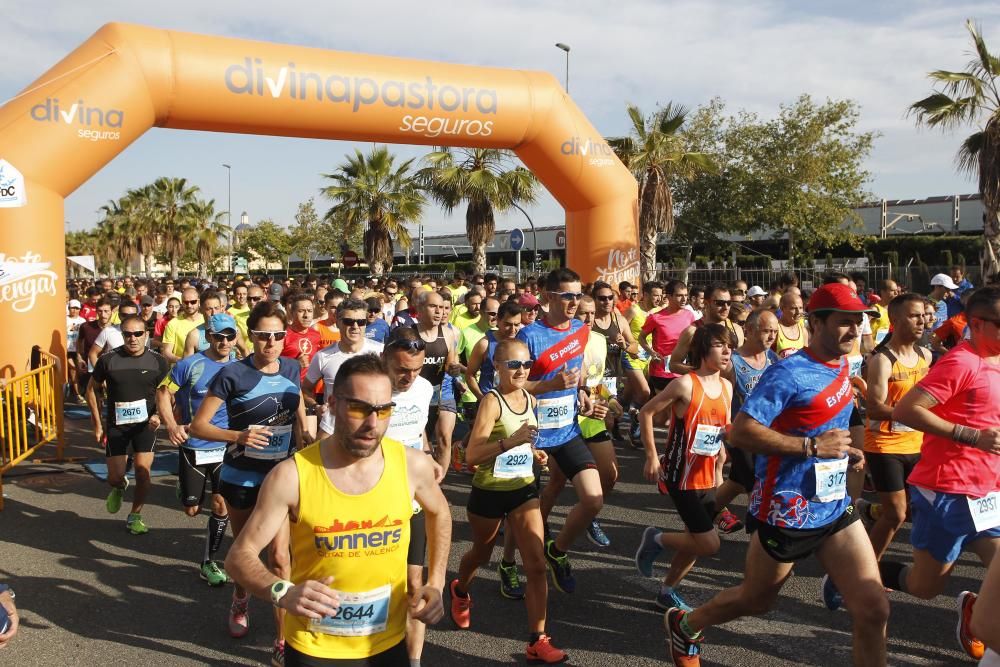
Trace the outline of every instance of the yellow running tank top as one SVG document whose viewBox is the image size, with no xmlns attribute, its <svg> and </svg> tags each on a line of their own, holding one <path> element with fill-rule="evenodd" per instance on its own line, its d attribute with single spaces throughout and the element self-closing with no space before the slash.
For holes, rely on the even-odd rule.
<svg viewBox="0 0 1000 667">
<path fill-rule="evenodd" d="M 511 491 L 520 489 L 534 483 L 533 454 L 529 445 L 518 445 L 497 456 L 493 461 L 479 465 L 472 481 L 473 486 L 484 490 L 497 491 Z M 500 415 L 490 434 L 487 441 L 492 442 L 508 437 L 526 423 L 537 427 L 537 417 L 531 406 L 530 396 L 522 388 L 527 404 L 524 412 L 518 413 L 511 408 L 496 389 L 489 392 L 497 398 L 500 406 Z"/>
<path fill-rule="evenodd" d="M 285 614 L 284 633 L 287 641 L 297 650 L 309 656 L 327 659 L 358 659 L 372 656 L 391 648 L 404 639 L 407 616 L 407 559 L 412 511 L 405 446 L 385 437 L 381 444 L 386 466 L 379 480 L 368 492 L 356 495 L 343 494 L 330 480 L 321 458 L 322 445 L 301 449 L 294 457 L 299 479 L 299 512 L 297 521 L 290 523 L 291 579 L 294 583 L 334 576 L 331 587 L 339 592 L 341 603 L 337 616 L 316 620 Z"/>
<path fill-rule="evenodd" d="M 779 358 L 784 359 L 805 346 L 805 326 L 803 320 L 799 319 L 796 323 L 796 327 L 798 331 L 798 337 L 795 339 L 788 338 L 784 333 L 782 326 L 779 324 L 777 335 L 774 345 L 774 349 Z"/>
</svg>

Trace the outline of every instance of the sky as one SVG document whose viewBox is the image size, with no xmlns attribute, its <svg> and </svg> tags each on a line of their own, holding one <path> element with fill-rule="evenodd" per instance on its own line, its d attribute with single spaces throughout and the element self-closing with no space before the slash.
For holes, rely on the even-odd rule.
<svg viewBox="0 0 1000 667">
<path fill-rule="evenodd" d="M 694 108 L 718 96 L 732 113 L 741 108 L 769 117 L 805 92 L 819 100 L 851 98 L 861 106 L 859 129 L 880 133 L 865 167 L 873 176 L 866 188 L 878 198 L 899 199 L 975 192 L 974 181 L 954 169 L 954 153 L 968 131 L 946 132 L 918 129 L 905 112 L 908 105 L 930 94 L 929 70 L 964 68 L 972 45 L 964 26 L 967 17 L 979 21 L 994 52 L 1000 51 L 1000 3 L 883 0 L 793 1 L 631 0 L 558 2 L 554 0 L 378 2 L 261 2 L 233 1 L 152 3 L 118 0 L 87 3 L 57 1 L 20 4 L 0 21 L 0 43 L 5 45 L 0 77 L 0 104 L 11 98 L 105 23 L 123 21 L 170 29 L 355 52 L 549 72 L 563 81 L 567 55 L 553 44 L 569 44 L 569 92 L 600 133 L 610 137 L 627 132 L 626 103 L 634 103 L 647 112 L 670 101 Z M 288 225 L 299 203 L 313 196 L 321 213 L 330 206 L 318 195 L 325 178 L 356 146 L 367 151 L 371 144 L 152 129 L 66 199 L 67 230 L 96 226 L 100 205 L 160 176 L 186 177 L 224 212 L 228 197 L 226 163 L 232 165 L 231 206 L 235 225 L 245 210 L 252 222 L 267 218 Z M 457 232 L 464 228 L 464 209 L 449 216 L 429 205 L 423 219 L 426 234 Z M 560 206 L 545 192 L 528 210 L 536 225 L 559 224 L 564 217 Z M 426 147 L 396 146 L 393 150 L 403 158 L 423 156 Z M 499 229 L 525 225 L 517 213 L 498 217 Z"/>
</svg>

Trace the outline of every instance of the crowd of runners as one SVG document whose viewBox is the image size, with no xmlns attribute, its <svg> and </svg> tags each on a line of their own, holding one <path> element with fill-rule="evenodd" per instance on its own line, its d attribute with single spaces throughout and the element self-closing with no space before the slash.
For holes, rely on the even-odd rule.
<svg viewBox="0 0 1000 667">
<path fill-rule="evenodd" d="M 574 638 L 547 633 L 548 593 L 579 596 L 570 555 L 583 538 L 602 549 L 612 545 L 599 520 L 618 479 L 617 447 L 644 451 L 643 476 L 666 497 L 684 525 L 683 533 L 651 526 L 625 546 L 641 576 L 653 577 L 661 557 L 667 568 L 654 603 L 663 610 L 667 654 L 675 665 L 698 665 L 714 626 L 772 609 L 796 562 L 815 556 L 827 573 L 816 596 L 832 611 L 844 606 L 852 616 L 854 665 L 886 665 L 890 599 L 938 597 L 963 550 L 982 561 L 982 590 L 962 592 L 953 620 L 960 649 L 986 667 L 1000 662 L 1000 387 L 1000 286 L 973 287 L 957 268 L 934 277 L 930 296 L 909 292 L 891 280 L 862 290 L 847 274 L 827 274 L 815 290 L 801 289 L 792 273 L 769 285 L 688 285 L 680 281 L 586 285 L 569 267 L 523 283 L 493 275 L 375 279 L 228 280 L 218 284 L 187 280 L 70 281 L 68 401 L 87 401 L 108 465 L 106 510 L 115 515 L 131 495 L 125 527 L 135 536 L 156 528 L 143 520 L 155 443 L 179 448 L 177 502 L 190 517 L 207 517 L 203 550 L 191 557 L 208 586 L 234 584 L 227 631 L 236 638 L 248 635 L 250 595 L 273 603 L 273 665 L 420 665 L 426 626 L 447 617 L 460 629 L 476 626 L 475 599 L 490 595 L 475 574 L 495 561 L 502 597 L 523 602 L 529 663 L 564 663 Z M 700 559 L 727 547 L 719 536 L 743 530 L 750 534 L 742 580 L 695 609 L 685 603 L 683 582 Z M 452 514 L 440 485 L 446 475 L 470 475 L 466 516 L 473 540 L 449 580 Z M 913 557 L 902 563 L 882 558 L 904 522 L 909 522 Z M 549 516 L 568 483 L 576 500 L 561 523 Z M 219 554 L 228 529 L 235 539 L 223 561 Z M 743 516 L 729 507 L 746 495 Z"/>
</svg>

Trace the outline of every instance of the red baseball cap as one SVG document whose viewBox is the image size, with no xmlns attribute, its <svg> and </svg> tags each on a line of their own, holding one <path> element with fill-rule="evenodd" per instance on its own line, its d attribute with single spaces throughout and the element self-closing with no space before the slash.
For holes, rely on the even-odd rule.
<svg viewBox="0 0 1000 667">
<path fill-rule="evenodd" d="M 837 282 L 824 285 L 814 291 L 809 299 L 807 311 L 813 313 L 823 311 L 832 311 L 854 313 L 866 313 L 874 317 L 878 317 L 878 311 L 864 304 L 853 289 L 848 285 Z"/>
<path fill-rule="evenodd" d="M 538 306 L 539 302 L 535 296 L 531 294 L 526 292 L 518 298 L 518 305 L 525 307 L 529 307 L 533 308 Z"/>
</svg>

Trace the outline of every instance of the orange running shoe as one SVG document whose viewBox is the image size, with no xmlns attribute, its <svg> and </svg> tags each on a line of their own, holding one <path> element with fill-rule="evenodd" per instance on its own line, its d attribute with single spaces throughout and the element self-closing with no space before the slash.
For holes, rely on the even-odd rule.
<svg viewBox="0 0 1000 667">
<path fill-rule="evenodd" d="M 547 634 L 542 634 L 533 644 L 529 644 L 526 649 L 527 662 L 530 664 L 556 664 L 566 662 L 569 656 L 563 651 L 555 647 L 551 643 L 551 639 Z"/>
<path fill-rule="evenodd" d="M 450 583 L 449 589 L 451 594 L 451 603 L 450 610 L 452 619 L 458 628 L 463 629 L 469 629 L 471 622 L 471 614 L 470 610 L 472 604 L 471 595 L 467 594 L 464 598 L 458 595 L 456 591 L 458 580 L 456 579 Z"/>
<path fill-rule="evenodd" d="M 961 647 L 967 655 L 976 660 L 982 659 L 985 652 L 985 647 L 983 643 L 973 636 L 970 627 L 974 606 L 977 598 L 976 594 L 968 591 L 964 591 L 957 597 L 959 618 L 956 630 L 957 639 Z"/>
</svg>

